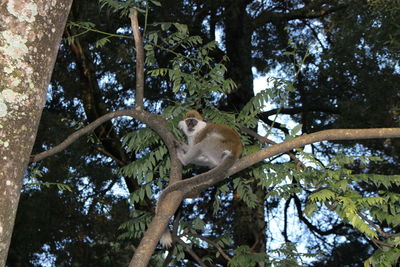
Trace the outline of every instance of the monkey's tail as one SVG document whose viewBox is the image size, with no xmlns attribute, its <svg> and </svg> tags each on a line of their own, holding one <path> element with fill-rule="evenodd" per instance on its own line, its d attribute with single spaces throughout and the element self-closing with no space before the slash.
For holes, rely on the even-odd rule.
<svg viewBox="0 0 400 267">
<path fill-rule="evenodd" d="M 169 248 L 171 247 L 173 242 L 171 233 L 168 228 L 166 228 L 159 241 L 159 242 L 163 248 Z"/>
<path fill-rule="evenodd" d="M 174 241 L 172 235 L 172 234 L 168 227 L 166 227 L 159 241 L 160 245 L 164 248 L 170 248 L 172 245 Z M 176 211 L 174 215 L 173 226 L 173 230 L 174 236 L 176 236 L 178 228 L 179 221 L 181 216 L 181 204 L 178 209 Z"/>
<path fill-rule="evenodd" d="M 156 208 L 156 215 L 159 211 L 160 205 L 167 195 L 172 192 L 179 190 L 183 191 L 184 199 L 189 195 L 198 194 L 212 185 L 221 181 L 227 176 L 227 172 L 234 163 L 236 162 L 237 158 L 231 154 L 226 154 L 221 164 L 214 168 L 206 172 L 191 178 L 180 181 L 173 184 L 164 189 L 160 195 L 157 201 Z M 159 241 L 162 246 L 167 248 L 171 246 L 172 242 L 172 237 L 167 227 Z"/>
</svg>

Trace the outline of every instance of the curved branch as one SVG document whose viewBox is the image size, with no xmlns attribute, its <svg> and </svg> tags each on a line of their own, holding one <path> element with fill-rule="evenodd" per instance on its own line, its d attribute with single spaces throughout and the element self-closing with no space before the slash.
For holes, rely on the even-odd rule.
<svg viewBox="0 0 400 267">
<path fill-rule="evenodd" d="M 60 152 L 66 148 L 83 135 L 92 131 L 105 122 L 114 118 L 124 116 L 128 116 L 136 119 L 144 123 L 156 132 L 162 138 L 169 150 L 171 159 L 171 183 L 181 179 L 181 166 L 175 152 L 175 136 L 166 128 L 167 121 L 159 115 L 140 110 L 121 110 L 119 111 L 114 111 L 100 117 L 91 123 L 67 137 L 63 142 L 49 150 L 40 153 L 35 155 L 31 156 L 30 162 L 35 162 Z"/>
<path fill-rule="evenodd" d="M 279 144 L 277 144 L 259 151 L 240 159 L 232 166 L 228 172 L 228 175 L 232 175 L 267 158 L 284 153 L 293 149 L 317 142 L 335 140 L 347 140 L 368 139 L 391 138 L 400 138 L 400 128 L 371 128 L 369 129 L 337 129 L 325 130 L 297 137 Z"/>
<path fill-rule="evenodd" d="M 300 200 L 297 195 L 293 194 L 295 195 L 292 196 L 294 200 L 298 214 L 299 219 L 305 223 L 310 230 L 317 233 L 322 236 L 329 235 L 334 233 L 338 230 L 346 226 L 348 226 L 347 225 L 343 223 L 339 223 L 339 224 L 333 226 L 331 229 L 324 231 L 313 225 L 310 221 L 305 218 L 303 214 Z"/>
</svg>

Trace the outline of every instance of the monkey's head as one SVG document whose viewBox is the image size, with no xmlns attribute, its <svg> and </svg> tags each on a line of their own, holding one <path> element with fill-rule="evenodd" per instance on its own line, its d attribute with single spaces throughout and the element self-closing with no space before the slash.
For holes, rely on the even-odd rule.
<svg viewBox="0 0 400 267">
<path fill-rule="evenodd" d="M 192 137 L 198 134 L 202 129 L 206 127 L 207 123 L 205 122 L 203 117 L 202 117 L 198 111 L 194 110 L 190 110 L 186 112 L 186 113 L 183 120 L 179 122 L 179 128 L 185 133 L 187 137 Z"/>
</svg>

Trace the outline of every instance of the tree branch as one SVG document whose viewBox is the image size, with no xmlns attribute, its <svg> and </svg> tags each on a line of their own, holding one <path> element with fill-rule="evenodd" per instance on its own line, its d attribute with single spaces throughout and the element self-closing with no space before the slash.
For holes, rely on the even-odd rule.
<svg viewBox="0 0 400 267">
<path fill-rule="evenodd" d="M 185 233 L 185 235 L 190 235 L 188 236 L 196 237 L 210 244 L 216 248 L 225 259 L 229 262 L 231 259 L 218 244 L 211 240 L 210 239 L 198 234 L 189 233 Z"/>
<path fill-rule="evenodd" d="M 180 191 L 174 191 L 167 195 L 164 200 L 160 204 L 159 208 L 144 235 L 133 256 L 129 265 L 129 267 L 144 267 L 148 266 L 148 263 L 161 236 L 165 230 L 168 224 L 170 219 L 178 208 L 183 199 L 184 194 Z"/>
<path fill-rule="evenodd" d="M 313 225 L 310 221 L 305 218 L 303 214 L 300 200 L 297 195 L 293 194 L 294 203 L 295 203 L 298 214 L 299 219 L 304 222 L 309 229 L 314 232 L 322 236 L 324 236 L 329 235 L 334 233 L 338 230 L 346 226 L 346 224 L 342 223 L 340 223 L 336 225 L 334 225 L 331 229 L 324 231 Z"/>
<path fill-rule="evenodd" d="M 276 145 L 277 143 L 265 137 L 260 135 L 252 130 L 247 128 L 241 128 L 242 131 L 247 134 L 254 137 L 254 138 L 258 139 L 259 142 L 265 143 L 273 145 Z M 286 152 L 286 153 L 294 162 L 298 167 L 305 168 L 305 166 L 295 155 L 295 154 L 289 151 Z"/>
<path fill-rule="evenodd" d="M 293 197 L 291 196 L 290 198 L 285 201 L 284 212 L 284 224 L 283 229 L 284 227 L 282 234 L 286 243 L 289 243 L 290 241 L 288 237 L 287 231 L 288 217 L 288 211 L 290 203 Z"/>
<path fill-rule="evenodd" d="M 175 141 L 176 139 L 172 133 L 166 128 L 167 121 L 159 115 L 149 113 L 145 111 L 131 110 L 122 110 L 118 111 L 114 111 L 100 117 L 93 122 L 69 136 L 62 142 L 58 145 L 48 150 L 35 155 L 31 156 L 30 162 L 35 162 L 60 152 L 66 148 L 79 138 L 95 129 L 105 122 L 117 117 L 128 116 L 136 119 L 144 123 L 156 132 L 162 138 L 169 150 L 171 159 L 171 182 L 181 180 L 181 165 L 175 153 Z"/>
<path fill-rule="evenodd" d="M 185 247 L 185 248 L 188 252 L 196 261 L 199 265 L 203 267 L 207 267 L 207 266 L 200 258 L 184 241 L 179 238 L 177 238 L 177 242 L 183 246 Z"/>
<path fill-rule="evenodd" d="M 381 235 L 386 238 L 388 238 L 392 236 L 393 236 L 393 234 L 387 233 L 385 232 L 374 223 L 365 216 L 360 212 L 356 213 L 366 222 L 373 228 Z"/>
<path fill-rule="evenodd" d="M 300 147 L 317 142 L 335 140 L 345 140 L 368 139 L 391 138 L 400 138 L 400 128 L 370 128 L 368 129 L 337 129 L 325 130 L 301 136 L 264 149 L 240 159 L 232 166 L 228 172 L 228 176 L 234 174 L 267 158 L 284 153 L 292 149 Z"/>
<path fill-rule="evenodd" d="M 134 8 L 130 8 L 130 17 L 133 34 L 135 43 L 136 53 L 136 84 L 135 93 L 136 91 L 135 100 L 135 108 L 138 110 L 143 110 L 144 108 L 143 97 L 144 99 L 144 55 L 143 40 L 139 30 L 138 17 L 137 10 Z"/>
<path fill-rule="evenodd" d="M 378 239 L 372 238 L 371 241 L 378 247 L 384 246 L 392 248 L 396 247 L 396 245 L 387 243 L 383 241 L 381 241 Z"/>
<path fill-rule="evenodd" d="M 96 145 L 94 146 L 95 150 L 96 150 L 106 156 L 109 157 L 115 161 L 119 166 L 123 166 L 127 164 L 127 162 L 121 160 L 108 151 L 102 146 L 98 145 Z"/>
<path fill-rule="evenodd" d="M 302 8 L 297 9 L 287 13 L 283 12 L 275 12 L 268 10 L 266 10 L 259 14 L 253 21 L 253 27 L 256 28 L 264 25 L 270 22 L 275 22 L 288 21 L 298 19 L 310 19 L 319 18 L 347 7 L 348 6 L 344 4 L 340 4 L 329 6 L 326 4 L 324 5 L 325 1 L 310 1 L 310 3 Z"/>
</svg>

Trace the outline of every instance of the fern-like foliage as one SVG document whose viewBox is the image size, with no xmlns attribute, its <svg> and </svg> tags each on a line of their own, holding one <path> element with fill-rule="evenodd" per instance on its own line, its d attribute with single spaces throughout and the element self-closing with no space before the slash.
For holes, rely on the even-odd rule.
<svg viewBox="0 0 400 267">
<path fill-rule="evenodd" d="M 123 240 L 142 237 L 148 225 L 151 221 L 152 215 L 151 213 L 145 211 L 133 210 L 131 214 L 132 219 L 124 223 L 119 226 L 119 230 L 123 231 L 124 233 L 118 236 L 119 239 Z"/>
<path fill-rule="evenodd" d="M 240 246 L 235 249 L 235 255 L 230 262 L 228 266 L 232 267 L 249 266 L 249 267 L 256 266 L 267 266 L 262 262 L 266 262 L 265 254 L 263 253 L 252 253 L 249 247 L 247 246 Z"/>
<path fill-rule="evenodd" d="M 395 188 L 399 187 L 400 175 L 391 175 L 385 176 L 379 175 L 353 174 L 351 170 L 346 169 L 346 165 L 354 163 L 355 159 L 340 154 L 327 165 L 331 168 L 322 171 L 314 170 L 321 179 L 314 183 L 318 188 L 308 196 L 308 202 L 305 208 L 306 216 L 313 217 L 317 211 L 324 206 L 330 210 L 335 212 L 344 222 L 350 223 L 356 229 L 372 240 L 384 240 L 387 246 L 381 252 L 377 251 L 366 263 L 372 264 L 372 266 L 392 266 L 383 264 L 383 262 L 395 262 L 399 256 L 394 257 L 399 239 L 391 235 L 390 233 L 382 234 L 382 230 L 378 230 L 377 223 L 383 223 L 390 227 L 394 228 L 400 226 L 400 194 L 396 192 Z M 357 183 L 370 184 L 371 187 L 377 189 L 370 192 L 359 192 L 357 189 Z M 380 159 L 372 157 L 368 159 L 364 157 L 361 161 L 373 160 L 375 161 Z M 386 190 L 378 190 L 383 187 Z"/>
<path fill-rule="evenodd" d="M 244 175 L 231 179 L 232 182 L 220 185 L 213 196 L 213 213 L 217 216 L 223 200 L 231 197 L 229 188 L 233 187 L 237 196 L 251 208 L 261 204 L 253 189 L 255 184 L 265 191 L 265 200 L 284 201 L 297 196 L 308 201 L 301 211 L 311 220 L 317 220 L 323 216 L 331 215 L 340 220 L 351 225 L 371 240 L 379 240 L 388 245 L 377 251 L 366 263 L 375 266 L 386 266 L 397 261 L 399 257 L 399 235 L 382 235 L 375 224 L 382 223 L 392 228 L 400 226 L 400 196 L 394 188 L 400 186 L 400 176 L 388 176 L 354 173 L 347 167 L 357 160 L 367 164 L 371 161 L 379 161 L 374 157 L 349 157 L 339 153 L 335 158 L 323 163 L 310 154 L 297 150 L 297 155 L 307 167 L 302 169 L 292 163 L 286 163 L 282 161 L 266 160 L 248 169 Z M 294 91 L 293 82 L 281 79 L 270 79 L 272 86 L 258 93 L 236 114 L 220 111 L 213 106 L 236 87 L 233 81 L 225 77 L 227 70 L 224 64 L 228 59 L 224 58 L 218 63 L 212 58 L 211 53 L 218 45 L 214 42 L 206 43 L 198 36 L 191 36 L 184 24 L 163 22 L 147 25 L 145 36 L 146 68 L 148 77 L 164 80 L 176 95 L 177 103 L 172 103 L 162 111 L 162 115 L 169 121 L 168 128 L 180 138 L 184 138 L 176 126 L 187 109 L 200 109 L 204 116 L 213 122 L 226 124 L 239 132 L 241 127 L 255 128 L 261 122 L 257 117 L 270 104 L 277 108 L 275 119 L 286 103 L 288 94 Z M 135 154 L 136 159 L 120 170 L 122 174 L 136 180 L 141 187 L 131 195 L 130 201 L 134 204 L 139 203 L 145 199 L 154 199 L 156 194 L 164 187 L 169 175 L 170 164 L 167 150 L 160 138 L 148 128 L 140 128 L 122 138 L 128 153 Z M 228 250 L 232 257 L 228 266 L 298 266 L 301 255 L 291 244 L 285 244 L 276 252 L 281 257 L 274 257 L 273 253 L 253 253 L 249 247 L 245 246 L 234 247 L 227 228 L 226 233 L 211 239 L 219 246 Z M 151 218 L 151 213 L 135 210 L 131 220 L 121 225 L 120 230 L 125 232 L 119 237 L 123 239 L 141 237 Z M 144 12 L 141 8 L 146 8 L 147 1 L 129 1 L 101 0 L 102 6 L 126 16 L 133 6 Z M 200 217 L 193 220 L 180 223 L 179 232 L 193 234 L 213 227 Z M 242 135 L 246 155 L 266 146 L 259 144 Z M 178 262 L 185 257 L 185 246 L 176 245 L 173 250 L 174 259 L 172 263 Z M 161 51 L 172 58 L 168 66 L 160 66 L 155 55 Z M 200 246 L 211 247 L 195 237 L 189 236 L 190 243 Z M 360 192 L 358 184 L 367 184 L 375 189 L 368 192 Z M 86 31 L 93 30 L 94 25 L 85 23 L 75 26 Z M 300 132 L 301 124 L 292 129 L 288 138 L 292 138 Z M 196 171 L 186 167 L 187 172 L 193 175 Z M 156 5 L 160 4 L 155 1 L 149 1 Z"/>
<path fill-rule="evenodd" d="M 245 202 L 249 208 L 255 208 L 257 205 L 257 198 L 250 185 L 253 181 L 251 180 L 246 180 L 239 178 L 235 178 L 233 181 L 234 189 L 235 189 L 237 193 L 239 198 Z"/>
</svg>

